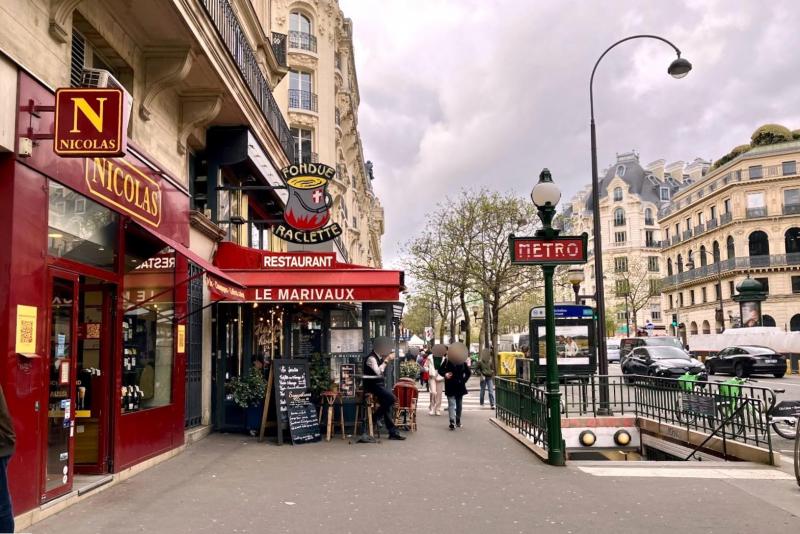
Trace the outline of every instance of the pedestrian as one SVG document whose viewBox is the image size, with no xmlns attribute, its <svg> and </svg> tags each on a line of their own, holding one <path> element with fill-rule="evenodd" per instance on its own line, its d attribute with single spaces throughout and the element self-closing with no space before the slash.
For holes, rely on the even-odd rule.
<svg viewBox="0 0 800 534">
<path fill-rule="evenodd" d="M 7 533 L 13 533 L 15 529 L 13 510 L 10 496 L 7 472 L 9 461 L 15 449 L 15 434 L 12 420 L 5 399 L 2 387 L 0 387 L 0 532 Z"/>
<path fill-rule="evenodd" d="M 392 408 L 396 402 L 396 398 L 393 393 L 386 388 L 384 377 L 384 373 L 387 366 L 395 358 L 392 346 L 392 340 L 387 337 L 376 337 L 373 342 L 373 349 L 365 360 L 363 371 L 363 383 L 364 391 L 375 396 L 379 405 L 375 413 L 376 420 L 380 421 L 382 417 L 391 440 L 405 440 L 406 438 L 400 434 L 391 417 Z"/>
<path fill-rule="evenodd" d="M 417 357 L 416 362 L 420 368 L 420 373 L 419 377 L 421 386 L 426 386 L 428 381 L 424 379 L 423 376 L 425 364 L 425 359 L 427 355 L 425 349 L 419 349 Z"/>
<path fill-rule="evenodd" d="M 466 346 L 462 343 L 452 343 L 448 348 L 447 358 L 443 361 L 438 370 L 438 374 L 444 377 L 444 392 L 448 399 L 449 427 L 451 431 L 462 426 L 461 418 L 463 406 L 463 396 L 467 394 L 466 384 L 471 375 L 470 369 L 465 363 L 468 352 Z"/>
<path fill-rule="evenodd" d="M 495 400 L 494 377 L 496 372 L 492 350 L 485 348 L 480 351 L 480 358 L 477 367 L 480 377 L 480 405 L 484 406 L 485 393 L 488 389 L 489 400 L 491 409 L 495 409 Z"/>
<path fill-rule="evenodd" d="M 429 416 L 441 416 L 441 409 L 444 377 L 438 374 L 435 364 L 433 353 L 427 353 L 424 368 L 428 378 L 427 385 L 429 393 Z"/>
</svg>

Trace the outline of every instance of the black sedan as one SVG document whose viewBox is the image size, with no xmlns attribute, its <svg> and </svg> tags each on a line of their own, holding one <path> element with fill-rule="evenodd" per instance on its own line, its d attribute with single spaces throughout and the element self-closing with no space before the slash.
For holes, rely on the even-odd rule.
<svg viewBox="0 0 800 534">
<path fill-rule="evenodd" d="M 642 375 L 672 378 L 677 378 L 686 373 L 697 375 L 700 380 L 707 380 L 707 375 L 703 363 L 690 357 L 685 351 L 677 347 L 663 346 L 651 346 L 647 347 L 638 347 L 632 350 L 621 366 L 624 375 Z"/>
<path fill-rule="evenodd" d="M 771 375 L 777 378 L 782 378 L 786 372 L 786 357 L 767 347 L 752 345 L 742 345 L 725 348 L 715 356 L 707 358 L 706 363 L 709 374 L 722 373 L 731 373 L 741 378 L 756 374 Z"/>
</svg>

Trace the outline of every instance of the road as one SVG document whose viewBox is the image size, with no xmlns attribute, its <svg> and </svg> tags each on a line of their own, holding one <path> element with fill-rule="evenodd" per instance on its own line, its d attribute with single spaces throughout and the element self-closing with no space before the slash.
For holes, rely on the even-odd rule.
<svg viewBox="0 0 800 534">
<path fill-rule="evenodd" d="M 787 375 L 780 379 L 769 377 L 754 376 L 753 380 L 756 386 L 769 388 L 775 390 L 780 388 L 786 391 L 783 393 L 776 393 L 778 401 L 785 400 L 800 400 L 800 375 Z M 773 433 L 772 437 L 774 449 L 782 454 L 790 457 L 793 453 L 794 441 L 785 439 Z M 619 364 L 611 363 L 609 366 L 609 374 L 613 376 L 618 376 L 622 374 Z M 729 376 L 718 374 L 708 378 L 712 381 L 720 381 L 725 380 Z"/>
</svg>

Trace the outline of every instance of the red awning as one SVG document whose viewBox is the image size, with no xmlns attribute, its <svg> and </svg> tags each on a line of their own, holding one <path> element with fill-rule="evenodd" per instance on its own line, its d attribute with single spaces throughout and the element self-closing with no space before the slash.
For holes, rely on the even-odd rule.
<svg viewBox="0 0 800 534">
<path fill-rule="evenodd" d="M 154 233 L 147 228 L 137 223 L 137 226 L 151 234 L 166 245 L 170 247 L 205 271 L 206 277 L 206 282 L 211 294 L 213 300 L 232 300 L 241 301 L 245 299 L 244 287 L 241 283 L 207 260 L 203 258 L 175 240 L 160 234 Z"/>
<path fill-rule="evenodd" d="M 273 253 L 239 246 L 225 241 L 218 248 L 214 263 L 224 268 L 226 273 L 245 287 L 245 300 L 257 302 L 295 302 L 314 303 L 337 302 L 398 302 L 403 289 L 404 271 L 376 269 L 337 262 L 334 254 L 305 252 L 291 253 Z"/>
</svg>

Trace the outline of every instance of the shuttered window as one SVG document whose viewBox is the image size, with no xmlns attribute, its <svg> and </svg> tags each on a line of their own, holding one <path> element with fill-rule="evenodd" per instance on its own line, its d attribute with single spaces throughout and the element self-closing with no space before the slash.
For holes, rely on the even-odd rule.
<svg viewBox="0 0 800 534">
<path fill-rule="evenodd" d="M 86 48 L 86 43 L 84 37 L 78 32 L 73 30 L 72 36 L 71 55 L 70 86 L 73 87 L 79 87 L 82 83 L 82 75 L 85 64 Z"/>
</svg>

